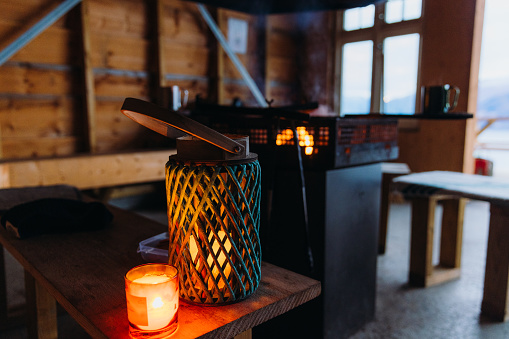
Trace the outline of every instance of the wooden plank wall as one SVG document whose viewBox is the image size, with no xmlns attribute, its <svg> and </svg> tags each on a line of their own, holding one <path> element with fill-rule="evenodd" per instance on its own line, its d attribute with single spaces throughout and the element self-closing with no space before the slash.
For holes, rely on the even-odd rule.
<svg viewBox="0 0 509 339">
<path fill-rule="evenodd" d="M 175 84 L 189 91 L 191 102 L 198 94 L 203 99 L 222 104 L 231 104 L 234 98 L 238 98 L 247 106 L 258 106 L 230 61 L 220 48 L 194 3 L 175 0 L 144 1 L 140 0 L 83 0 L 82 4 L 73 9 L 16 54 L 0 68 L 0 150 L 3 159 L 31 158 L 65 156 L 84 153 L 107 153 L 139 149 L 152 149 L 172 146 L 172 141 L 138 125 L 122 115 L 119 110 L 124 98 L 130 96 L 161 103 L 161 97 L 168 97 L 168 88 Z M 296 57 L 299 41 L 295 17 L 291 15 L 269 16 L 254 16 L 227 10 L 210 8 L 211 13 L 217 18 L 225 36 L 229 16 L 245 20 L 249 23 L 248 52 L 239 57 L 262 91 L 278 105 L 294 104 L 298 93 Z M 55 0 L 0 0 L 0 47 L 14 35 L 27 28 L 26 23 L 47 7 L 54 5 Z"/>
<path fill-rule="evenodd" d="M 266 27 L 266 68 L 265 95 L 267 99 L 273 101 L 272 106 L 282 106 L 296 103 L 300 103 L 299 95 L 300 90 L 299 67 L 301 60 L 299 56 L 302 49 L 301 36 L 298 24 L 299 14 L 278 14 L 267 16 Z"/>
<path fill-rule="evenodd" d="M 79 135 L 80 126 L 79 115 L 74 114 L 77 102 L 76 98 L 80 91 L 76 68 L 79 62 L 79 40 L 76 33 L 75 16 L 70 15 L 58 21 L 11 58 L 7 63 L 0 67 L 0 124 L 2 140 L 2 152 L 4 158 L 69 154 L 79 151 L 81 147 Z M 50 6 L 52 2 L 48 0 L 13 1 L 4 0 L 0 2 L 0 41 L 6 41 L 42 10 Z"/>
<path fill-rule="evenodd" d="M 175 85 L 188 90 L 192 99 L 199 94 L 206 99 L 210 95 L 210 77 L 212 73 L 211 66 L 214 62 L 213 50 L 214 39 L 202 17 L 193 3 L 176 1 L 160 1 L 161 34 L 161 74 L 162 80 L 160 84 L 164 87 Z"/>
<path fill-rule="evenodd" d="M 144 143 L 151 134 L 146 134 L 145 129 L 119 114 L 119 109 L 125 97 L 131 96 L 147 100 L 151 97 L 149 82 L 150 72 L 155 69 L 149 58 L 155 49 L 151 43 L 150 28 L 146 23 L 149 14 L 146 3 L 138 1 L 109 2 L 92 0 L 88 2 L 89 12 L 90 58 L 94 76 L 94 86 L 96 103 L 95 122 L 96 151 L 101 152 L 126 149 L 134 146 L 137 142 Z"/>
<path fill-rule="evenodd" d="M 131 96 L 164 103 L 170 86 L 177 85 L 189 91 L 191 102 L 198 95 L 209 102 L 229 105 L 237 97 L 247 106 L 258 105 L 201 17 L 194 3 L 177 0 L 83 0 L 83 4 L 75 8 L 22 49 L 0 68 L 0 156 L 4 159 L 65 156 L 84 153 L 105 153 L 171 147 L 172 141 L 138 125 L 122 115 L 119 110 L 125 97 Z M 275 107 L 313 101 L 332 107 L 334 99 L 334 56 L 331 52 L 330 40 L 334 31 L 334 15 L 326 12 L 280 15 L 254 16 L 229 10 L 209 8 L 226 36 L 229 17 L 246 20 L 249 26 L 248 51 L 239 57 L 265 96 Z M 460 86 L 461 93 L 457 111 L 475 110 L 476 88 L 476 62 L 479 48 L 471 45 L 479 44 L 480 17 L 482 0 L 452 1 L 446 5 L 441 0 L 426 0 L 425 5 L 421 78 L 422 85 L 450 83 Z M 437 169 L 471 172 L 472 166 L 473 121 L 444 123 L 420 121 L 415 129 L 400 131 L 400 160 L 408 163 L 413 171 Z M 48 8 L 55 5 L 55 0 L 0 0 L 0 47 Z M 458 26 L 454 22 L 469 23 Z"/>
<path fill-rule="evenodd" d="M 248 41 L 246 54 L 237 54 L 239 59 L 263 93 L 263 77 L 262 68 L 264 56 L 263 49 L 263 41 L 260 41 L 258 31 L 264 29 L 263 24 L 264 18 L 224 9 L 217 10 L 217 23 L 226 37 L 228 33 L 228 19 L 233 18 L 246 21 L 248 25 Z M 232 103 L 235 98 L 240 99 L 245 106 L 250 106 L 259 107 L 254 97 L 244 83 L 240 74 L 219 44 L 216 43 L 216 51 L 218 59 L 217 66 L 217 80 L 216 85 L 218 89 L 218 95 L 217 100 L 219 104 L 228 105 Z"/>
</svg>

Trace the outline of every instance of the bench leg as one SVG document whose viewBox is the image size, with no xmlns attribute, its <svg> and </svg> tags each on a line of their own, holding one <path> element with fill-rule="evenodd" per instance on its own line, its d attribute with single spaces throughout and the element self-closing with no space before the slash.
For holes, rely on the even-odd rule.
<svg viewBox="0 0 509 339">
<path fill-rule="evenodd" d="M 432 274 L 432 255 L 434 227 L 434 220 L 436 204 L 436 200 L 432 197 L 416 197 L 411 199 L 412 212 L 411 221 L 410 265 L 409 272 L 409 284 L 423 287 L 426 286 L 426 278 Z"/>
<path fill-rule="evenodd" d="M 55 339 L 58 337 L 57 324 L 57 314 L 56 301 L 29 273 L 25 271 L 25 280 L 28 326 L 28 338 L 49 339 Z"/>
<path fill-rule="evenodd" d="M 4 248 L 0 244 L 0 328 L 5 328 L 8 324 L 8 311 L 7 296 L 7 292 L 5 266 Z"/>
<path fill-rule="evenodd" d="M 379 227 L 378 246 L 378 254 L 385 254 L 386 248 L 386 244 L 388 219 L 390 204 L 390 188 L 393 178 L 398 176 L 385 173 L 382 175 L 381 192 L 381 198 Z"/>
<path fill-rule="evenodd" d="M 434 266 L 432 262 L 435 212 L 437 201 L 443 200 L 443 197 L 437 196 L 411 198 L 412 210 L 411 248 L 410 255 L 409 282 L 412 286 L 426 287 L 438 284 L 455 279 L 460 277 L 461 242 L 463 214 L 464 202 L 460 202 L 452 200 L 446 200 L 444 207 L 444 214 L 443 225 L 445 228 L 442 233 L 444 244 L 441 245 L 441 254 L 440 265 Z"/>
<path fill-rule="evenodd" d="M 460 268 L 461 264 L 461 257 L 464 214 L 466 202 L 466 199 L 448 199 L 442 201 L 443 206 L 442 227 L 440 245 L 440 265 L 445 268 Z"/>
<path fill-rule="evenodd" d="M 502 321 L 508 320 L 509 307 L 508 303 L 509 283 L 509 252 L 508 248 L 509 240 L 509 233 L 506 226 L 509 225 L 509 210 L 492 203 L 490 210 L 490 221 L 486 265 L 485 271 L 484 294 L 481 309 L 481 313 L 497 320 Z"/>
</svg>

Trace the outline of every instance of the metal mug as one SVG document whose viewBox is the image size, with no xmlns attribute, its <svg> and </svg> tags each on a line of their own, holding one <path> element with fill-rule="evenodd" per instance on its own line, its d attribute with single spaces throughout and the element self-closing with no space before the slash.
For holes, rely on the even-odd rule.
<svg viewBox="0 0 509 339">
<path fill-rule="evenodd" d="M 172 85 L 172 102 L 171 107 L 173 111 L 179 111 L 181 107 L 186 107 L 187 105 L 189 93 L 188 90 L 181 90 L 178 86 L 174 85 L 173 87 Z"/>
<path fill-rule="evenodd" d="M 446 113 L 452 111 L 457 105 L 460 91 L 458 87 L 451 85 L 447 84 L 440 86 L 423 86 L 421 91 L 422 105 L 422 112 L 425 114 L 429 114 Z"/>
</svg>

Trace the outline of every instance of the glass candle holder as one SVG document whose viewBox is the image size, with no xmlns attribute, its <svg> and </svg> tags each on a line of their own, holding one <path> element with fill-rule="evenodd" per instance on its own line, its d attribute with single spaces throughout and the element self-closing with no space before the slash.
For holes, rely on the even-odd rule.
<svg viewBox="0 0 509 339">
<path fill-rule="evenodd" d="M 158 264 L 147 264 L 138 266 L 130 270 L 125 276 L 125 285 L 128 317 L 129 323 L 129 333 L 132 338 L 164 338 L 171 334 L 177 329 L 178 324 L 179 291 L 178 270 L 172 265 L 156 263 Z"/>
</svg>

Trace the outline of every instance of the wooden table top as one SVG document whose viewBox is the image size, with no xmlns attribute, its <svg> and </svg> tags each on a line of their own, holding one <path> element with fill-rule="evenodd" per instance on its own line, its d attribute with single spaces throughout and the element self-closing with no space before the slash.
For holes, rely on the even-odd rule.
<svg viewBox="0 0 509 339">
<path fill-rule="evenodd" d="M 405 194 L 417 195 L 442 194 L 456 195 L 462 197 L 492 202 L 499 204 L 509 204 L 509 180 L 487 176 L 467 174 L 457 172 L 439 171 L 430 171 L 400 176 L 394 179 L 394 187 Z M 431 189 L 426 190 L 426 187 Z"/>
<path fill-rule="evenodd" d="M 109 228 L 98 231 L 69 234 L 46 235 L 20 240 L 8 233 L 0 226 L 0 242 L 22 265 L 65 309 L 93 338 L 128 338 L 128 326 L 124 282 L 124 275 L 130 268 L 144 263 L 137 249 L 139 242 L 150 237 L 166 231 L 167 226 L 117 208 L 109 207 L 114 215 L 114 220 Z M 258 290 L 246 300 L 230 305 L 213 307 L 192 305 L 181 301 L 179 311 L 179 328 L 172 338 L 230 338 L 255 326 L 290 310 L 318 296 L 321 291 L 320 282 L 267 263 L 262 263 L 262 277 Z"/>
</svg>

